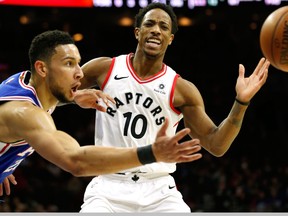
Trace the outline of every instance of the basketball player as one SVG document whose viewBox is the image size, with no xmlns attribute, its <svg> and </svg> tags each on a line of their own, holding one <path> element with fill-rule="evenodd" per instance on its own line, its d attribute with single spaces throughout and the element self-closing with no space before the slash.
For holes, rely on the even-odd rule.
<svg viewBox="0 0 288 216">
<path fill-rule="evenodd" d="M 248 77 L 244 77 L 245 70 L 243 65 L 239 65 L 239 74 L 236 85 L 236 98 L 228 117 L 217 127 L 205 112 L 203 100 L 200 93 L 194 84 L 182 78 L 171 68 L 162 62 L 167 48 L 172 42 L 177 29 L 177 18 L 170 6 L 160 3 L 152 3 L 140 10 L 136 16 L 134 33 L 138 43 L 135 53 L 119 56 L 112 58 L 102 57 L 91 60 L 82 66 L 84 74 L 81 87 L 86 88 L 97 85 L 106 93 L 115 98 L 116 104 L 108 108 L 106 112 L 96 112 L 95 141 L 96 146 L 112 146 L 122 147 L 143 146 L 152 141 L 157 131 L 164 123 L 165 117 L 169 119 L 170 124 L 167 130 L 170 135 L 175 134 L 178 123 L 183 117 L 185 125 L 191 130 L 189 134 L 192 138 L 200 139 L 200 145 L 216 157 L 220 157 L 227 151 L 240 130 L 243 118 L 250 101 L 266 81 L 269 63 L 266 59 L 261 58 L 253 73 Z M 176 163 L 154 163 L 135 168 L 122 170 L 113 174 L 103 175 L 93 178 L 87 187 L 84 196 L 84 202 L 79 212 L 191 212 L 190 208 L 184 201 L 176 186 L 173 177 L 169 174 L 174 172 L 176 168 Z M 109 133 L 111 126 L 113 124 L 113 134 Z"/>
<path fill-rule="evenodd" d="M 178 141 L 188 134 L 189 129 L 184 129 L 175 136 L 165 136 L 168 123 L 164 125 L 150 142 L 155 144 L 140 148 L 135 147 L 127 148 L 91 146 L 79 146 L 78 142 L 65 132 L 57 130 L 50 114 L 51 114 L 59 102 L 66 103 L 75 100 L 82 107 L 89 107 L 104 111 L 107 110 L 94 102 L 102 99 L 108 106 L 109 97 L 100 91 L 90 90 L 79 93 L 80 79 L 84 76 L 79 64 L 81 57 L 78 50 L 69 34 L 57 30 L 45 32 L 35 37 L 32 42 L 29 51 L 31 71 L 23 71 L 15 74 L 3 81 L 0 87 L 0 193 L 2 196 L 4 188 L 8 195 L 10 191 L 9 179 L 12 184 L 16 184 L 13 172 L 24 159 L 35 151 L 49 161 L 75 176 L 93 176 L 101 174 L 114 173 L 121 170 L 155 162 L 189 162 L 201 158 L 199 140 L 188 141 L 179 144 Z M 120 146 L 116 142 L 112 145 Z"/>
</svg>

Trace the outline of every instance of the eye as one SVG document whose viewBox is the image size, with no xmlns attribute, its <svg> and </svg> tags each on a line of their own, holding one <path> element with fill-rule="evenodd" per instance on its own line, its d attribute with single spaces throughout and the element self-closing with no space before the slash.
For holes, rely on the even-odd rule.
<svg viewBox="0 0 288 216">
<path fill-rule="evenodd" d="M 145 22 L 144 21 L 143 26 L 148 27 L 154 26 L 153 25 L 153 23 L 151 22 Z"/>
<path fill-rule="evenodd" d="M 169 27 L 167 26 L 162 26 L 161 28 L 164 30 L 169 30 Z"/>
<path fill-rule="evenodd" d="M 68 61 L 67 60 L 66 65 L 70 67 L 71 66 L 73 65 L 72 61 Z"/>
<path fill-rule="evenodd" d="M 169 30 L 170 29 L 168 24 L 164 22 L 162 23 L 161 24 L 161 28 L 164 30 Z"/>
</svg>

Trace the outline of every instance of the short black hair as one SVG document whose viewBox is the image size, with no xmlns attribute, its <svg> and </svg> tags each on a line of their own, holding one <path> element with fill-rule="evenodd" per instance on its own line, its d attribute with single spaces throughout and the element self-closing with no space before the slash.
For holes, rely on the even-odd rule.
<svg viewBox="0 0 288 216">
<path fill-rule="evenodd" d="M 177 16 L 176 15 L 171 5 L 169 5 L 162 3 L 156 2 L 152 2 L 147 6 L 139 10 L 138 14 L 136 14 L 135 18 L 134 27 L 140 27 L 142 23 L 144 17 L 146 13 L 153 9 L 158 8 L 164 10 L 170 17 L 172 21 L 172 31 L 171 29 L 172 34 L 175 34 L 178 30 Z"/>
<path fill-rule="evenodd" d="M 36 36 L 32 41 L 29 50 L 29 57 L 31 70 L 33 73 L 34 69 L 34 65 L 37 60 L 41 60 L 43 61 L 50 62 L 51 58 L 54 54 L 55 52 L 55 48 L 59 45 L 71 44 L 75 44 L 75 43 L 72 37 L 66 32 L 58 30 L 48 30 Z"/>
</svg>

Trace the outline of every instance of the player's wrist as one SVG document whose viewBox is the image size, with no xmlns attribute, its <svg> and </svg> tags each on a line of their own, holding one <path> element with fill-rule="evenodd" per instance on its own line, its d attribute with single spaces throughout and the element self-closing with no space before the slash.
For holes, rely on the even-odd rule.
<svg viewBox="0 0 288 216">
<path fill-rule="evenodd" d="M 142 165 L 148 164 L 156 162 L 156 159 L 152 149 L 152 145 L 145 145 L 147 146 L 138 147 L 137 150 L 137 155 L 139 160 Z"/>
<path fill-rule="evenodd" d="M 237 99 L 237 98 L 236 96 L 235 101 L 239 104 L 245 106 L 249 106 L 250 105 L 250 101 L 246 102 L 241 101 Z"/>
</svg>

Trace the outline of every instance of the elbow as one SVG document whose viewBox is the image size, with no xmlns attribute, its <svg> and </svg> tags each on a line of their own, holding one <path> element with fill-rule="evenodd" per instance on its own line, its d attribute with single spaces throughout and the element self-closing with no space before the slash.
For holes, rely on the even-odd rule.
<svg viewBox="0 0 288 216">
<path fill-rule="evenodd" d="M 83 173 L 84 172 L 79 169 L 72 169 L 69 171 L 70 173 L 71 174 L 75 177 L 83 177 L 86 175 Z"/>
<path fill-rule="evenodd" d="M 222 152 L 213 152 L 212 155 L 219 158 L 223 156 L 224 156 L 225 152 L 224 153 Z"/>
<path fill-rule="evenodd" d="M 228 150 L 230 146 L 231 145 L 223 145 L 223 143 L 217 143 L 213 142 L 215 143 L 209 143 L 211 144 L 207 145 L 206 144 L 208 152 L 212 154 L 214 156 L 219 158 L 225 155 Z"/>
<path fill-rule="evenodd" d="M 66 163 L 65 166 L 64 170 L 65 170 L 71 174 L 75 177 L 83 177 L 88 175 L 85 173 L 85 169 L 81 162 L 79 161 L 70 161 Z"/>
<path fill-rule="evenodd" d="M 220 149 L 212 148 L 209 150 L 209 154 L 210 153 L 214 156 L 219 158 L 223 156 L 224 156 L 227 151 L 227 149 Z"/>
</svg>

